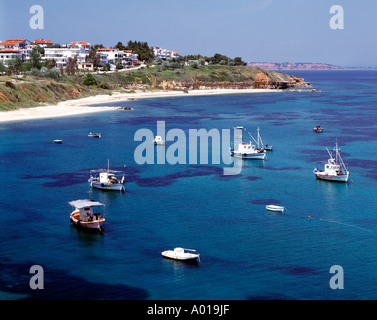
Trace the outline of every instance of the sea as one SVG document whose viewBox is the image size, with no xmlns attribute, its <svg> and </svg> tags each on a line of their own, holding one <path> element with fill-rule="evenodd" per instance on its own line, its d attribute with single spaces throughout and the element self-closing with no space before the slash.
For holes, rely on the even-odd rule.
<svg viewBox="0 0 377 320">
<path fill-rule="evenodd" d="M 4 123 L 0 123 L 0 206 L 1 210 L 0 237 L 0 300 L 32 299 L 71 300 L 373 300 L 377 297 L 377 71 L 350 71 L 289 71 L 311 83 L 319 92 L 292 92 L 246 93 L 202 96 L 163 97 L 108 103 L 118 110 L 75 116 Z M 157 121 L 164 121 L 166 133 L 173 129 L 182 131 L 187 139 L 180 150 L 191 151 L 188 140 L 190 130 L 231 130 L 235 126 L 241 125 L 254 134 L 259 126 L 263 143 L 274 147 L 265 160 L 242 160 L 242 171 L 236 175 L 224 175 L 224 168 L 231 166 L 226 158 L 217 163 L 211 159 L 214 149 L 223 147 L 210 144 L 208 163 L 156 163 L 141 163 L 135 159 L 135 152 L 146 139 L 138 142 L 134 135 L 141 129 L 149 130 L 157 135 Z M 106 222 L 101 233 L 89 233 L 71 224 L 69 202 L 78 199 L 93 199 L 106 205 Z M 312 169 L 323 167 L 336 143 L 351 175 L 348 183 L 334 183 L 315 179 Z M 91 189 L 88 183 L 90 170 L 107 167 L 109 159 L 110 169 L 123 171 L 125 165 L 125 193 Z M 160 252 L 178 247 L 194 249 L 201 255 L 199 264 L 188 264 L 163 258 Z M 38 266 L 43 270 L 38 281 L 44 288 L 32 289 L 31 283 L 35 277 L 32 266 Z M 267 211 L 265 206 L 271 204 L 285 206 L 284 214 Z M 100 132 L 102 137 L 98 139 L 88 137 L 89 132 Z M 324 127 L 324 133 L 312 132 L 315 125 Z M 163 150 L 167 151 L 174 142 L 168 140 Z M 62 139 L 64 144 L 55 144 L 53 139 Z M 157 153 L 160 146 L 153 146 L 152 151 Z M 130 107 L 134 110 L 123 110 L 117 107 Z"/>
</svg>

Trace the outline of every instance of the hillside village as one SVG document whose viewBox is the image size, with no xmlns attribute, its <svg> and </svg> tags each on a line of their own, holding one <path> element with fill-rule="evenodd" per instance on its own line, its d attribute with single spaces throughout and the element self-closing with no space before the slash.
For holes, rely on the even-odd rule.
<svg viewBox="0 0 377 320">
<path fill-rule="evenodd" d="M 49 40 L 41 39 L 32 42 L 26 39 L 9 39 L 0 43 L 0 62 L 6 66 L 10 60 L 19 59 L 23 62 L 31 60 L 32 51 L 36 48 L 42 62 L 47 61 L 53 61 L 53 66 L 63 71 L 67 67 L 69 63 L 74 63 L 74 68 L 78 70 L 85 70 L 92 71 L 99 68 L 108 68 L 108 70 L 122 69 L 142 65 L 144 61 L 139 60 L 138 54 L 131 50 L 122 50 L 116 47 L 110 48 L 96 47 L 85 41 L 78 41 L 67 44 L 58 45 Z M 165 49 L 155 46 L 153 50 L 154 57 L 166 60 L 174 59 L 179 57 L 179 52 Z M 94 55 L 97 58 L 93 59 Z"/>
</svg>

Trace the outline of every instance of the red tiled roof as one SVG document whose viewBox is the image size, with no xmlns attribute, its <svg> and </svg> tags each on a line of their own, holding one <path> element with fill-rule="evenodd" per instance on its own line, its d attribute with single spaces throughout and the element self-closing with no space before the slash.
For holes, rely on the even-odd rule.
<svg viewBox="0 0 377 320">
<path fill-rule="evenodd" d="M 0 53 L 21 53 L 21 51 L 17 50 L 3 49 L 5 50 L 0 50 Z"/>
<path fill-rule="evenodd" d="M 83 46 L 91 46 L 91 44 L 87 42 L 83 41 L 77 41 L 72 43 L 71 42 L 70 46 L 82 45 Z"/>
<path fill-rule="evenodd" d="M 49 40 L 39 39 L 40 40 L 36 40 L 32 43 L 39 44 L 53 44 L 53 42 Z"/>
<path fill-rule="evenodd" d="M 22 42 L 26 40 L 27 39 L 9 39 L 5 41 L 0 43 L 0 45 L 14 45 Z"/>
</svg>

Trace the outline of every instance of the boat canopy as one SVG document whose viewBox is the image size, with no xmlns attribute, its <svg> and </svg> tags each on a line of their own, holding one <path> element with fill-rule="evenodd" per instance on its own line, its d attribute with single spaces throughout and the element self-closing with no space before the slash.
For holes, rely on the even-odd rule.
<svg viewBox="0 0 377 320">
<path fill-rule="evenodd" d="M 85 207 L 100 206 L 105 206 L 105 205 L 99 202 L 93 200 L 87 199 L 80 199 L 82 200 L 77 200 L 69 202 L 68 203 L 72 206 L 73 206 L 78 209 L 81 209 Z"/>
<path fill-rule="evenodd" d="M 93 169 L 95 170 L 90 170 L 90 173 L 114 173 L 112 174 L 118 173 L 122 173 L 122 171 L 113 170 L 105 169 Z"/>
</svg>

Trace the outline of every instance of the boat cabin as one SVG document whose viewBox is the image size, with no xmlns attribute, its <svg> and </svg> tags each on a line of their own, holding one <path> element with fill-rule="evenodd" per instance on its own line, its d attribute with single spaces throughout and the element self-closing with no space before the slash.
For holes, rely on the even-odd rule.
<svg viewBox="0 0 377 320">
<path fill-rule="evenodd" d="M 255 150 L 255 146 L 250 143 L 250 144 L 243 143 L 238 145 L 238 152 L 243 153 L 254 152 Z"/>
<path fill-rule="evenodd" d="M 77 201 L 72 201 L 68 203 L 76 209 L 72 212 L 72 217 L 76 219 L 81 222 L 87 222 L 98 221 L 103 218 L 104 218 L 104 204 L 95 201 L 89 200 L 75 200 Z M 100 209 L 103 208 L 102 210 Z"/>
<path fill-rule="evenodd" d="M 336 173 L 341 172 L 340 169 L 340 167 L 337 163 L 336 165 L 335 159 L 329 159 L 327 164 L 325 164 L 325 166 L 324 171 L 330 173 Z"/>
<path fill-rule="evenodd" d="M 114 174 L 106 172 L 103 172 L 99 174 L 99 182 L 102 183 L 118 183 L 118 179 L 114 176 Z"/>
</svg>

